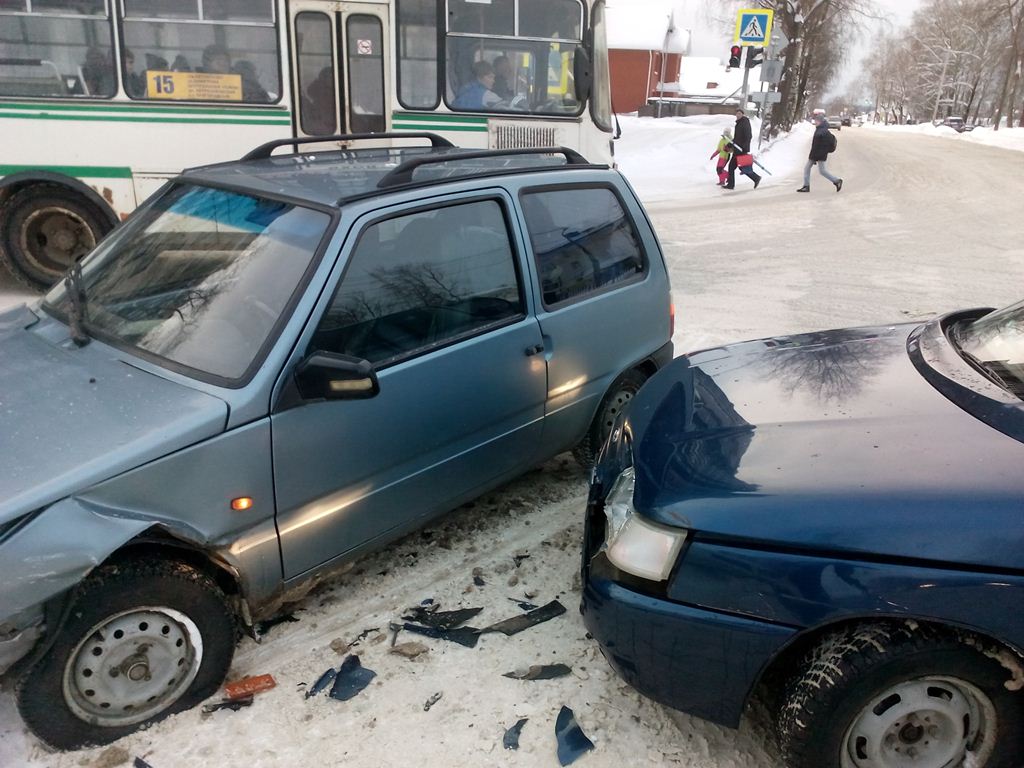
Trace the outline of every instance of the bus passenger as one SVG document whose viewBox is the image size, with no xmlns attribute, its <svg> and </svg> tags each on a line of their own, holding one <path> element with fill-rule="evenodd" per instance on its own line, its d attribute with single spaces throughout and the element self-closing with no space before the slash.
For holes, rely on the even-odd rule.
<svg viewBox="0 0 1024 768">
<path fill-rule="evenodd" d="M 493 90 L 502 100 L 507 102 L 512 100 L 515 95 L 514 87 L 515 83 L 515 74 L 511 62 L 507 56 L 499 55 L 493 60 L 492 64 L 495 74 L 495 78 Z"/>
<path fill-rule="evenodd" d="M 491 64 L 485 61 L 476 61 L 471 68 L 475 79 L 462 87 L 453 102 L 454 107 L 462 109 L 483 109 L 494 106 L 503 100 L 493 89 L 496 77 L 494 69 Z"/>
<path fill-rule="evenodd" d="M 88 48 L 81 70 L 82 76 L 88 95 L 112 96 L 115 91 L 115 85 L 112 50 L 108 48 L 104 49 L 98 46 Z"/>
<path fill-rule="evenodd" d="M 132 49 L 125 49 L 125 80 L 124 84 L 126 93 L 133 98 L 143 98 L 146 94 L 146 88 L 145 77 L 134 71 L 135 58 Z"/>
<path fill-rule="evenodd" d="M 222 74 L 227 74 L 231 73 L 231 63 L 230 56 L 226 48 L 220 45 L 215 44 L 211 44 L 204 49 L 202 56 L 202 67 L 200 71 L 207 73 Z"/>
</svg>

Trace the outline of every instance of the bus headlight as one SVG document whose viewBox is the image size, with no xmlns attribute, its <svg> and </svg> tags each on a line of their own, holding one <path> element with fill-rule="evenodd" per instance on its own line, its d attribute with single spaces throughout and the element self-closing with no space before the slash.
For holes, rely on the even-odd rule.
<svg viewBox="0 0 1024 768">
<path fill-rule="evenodd" d="M 622 472 L 616 480 L 605 502 L 605 512 L 607 519 L 606 539 L 604 549 L 610 562 L 624 572 L 653 581 L 665 581 L 669 576 L 687 536 L 687 531 L 659 525 L 644 519 L 636 513 L 633 504 L 633 494 L 635 486 L 635 472 L 632 466 Z"/>
</svg>

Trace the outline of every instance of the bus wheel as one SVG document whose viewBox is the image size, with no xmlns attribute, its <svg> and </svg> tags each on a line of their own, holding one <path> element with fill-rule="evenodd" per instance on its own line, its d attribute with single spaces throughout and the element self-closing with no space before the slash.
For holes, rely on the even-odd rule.
<svg viewBox="0 0 1024 768">
<path fill-rule="evenodd" d="M 80 196 L 57 185 L 46 184 L 26 187 L 12 195 L 0 211 L 3 238 L 0 249 L 15 277 L 34 288 L 47 288 L 57 281 L 68 268 L 94 248 L 96 244 L 111 228 L 104 215 L 93 205 Z"/>
</svg>

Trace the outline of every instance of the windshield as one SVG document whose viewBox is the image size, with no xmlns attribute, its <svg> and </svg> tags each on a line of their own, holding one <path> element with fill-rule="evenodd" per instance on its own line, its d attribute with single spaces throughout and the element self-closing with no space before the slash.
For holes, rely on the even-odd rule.
<svg viewBox="0 0 1024 768">
<path fill-rule="evenodd" d="M 239 380 L 256 359 L 310 263 L 330 222 L 329 215 L 294 205 L 211 188 L 183 185 L 170 190 L 83 261 L 81 286 L 85 296 L 83 328 L 89 333 L 112 338 L 170 361 L 224 379 Z M 46 305 L 59 313 L 68 313 L 70 302 L 62 282 L 45 297 Z"/>
<path fill-rule="evenodd" d="M 954 339 L 962 352 L 992 378 L 1018 397 L 1024 398 L 1024 301 L 991 313 L 979 319 L 957 326 L 954 330 Z"/>
</svg>

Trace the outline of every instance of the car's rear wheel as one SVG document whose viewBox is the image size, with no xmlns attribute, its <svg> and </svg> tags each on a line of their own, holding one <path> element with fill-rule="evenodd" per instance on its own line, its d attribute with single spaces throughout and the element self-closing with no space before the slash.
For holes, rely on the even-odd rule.
<svg viewBox="0 0 1024 768">
<path fill-rule="evenodd" d="M 982 768 L 1012 768 L 1024 752 L 1024 700 L 1018 689 L 1023 668 L 1007 651 L 988 647 L 985 640 L 907 623 L 885 623 L 851 627 L 826 638 L 805 660 L 800 672 L 790 683 L 779 718 L 780 745 L 788 764 L 794 768 L 819 768 L 826 765 L 842 768 L 953 768 L 966 765 Z"/>
<path fill-rule="evenodd" d="M 636 369 L 631 369 L 620 375 L 612 384 L 601 403 L 586 436 L 573 450 L 574 457 L 585 469 L 593 466 L 598 452 L 610 434 L 616 418 L 632 399 L 648 378 L 644 373 Z"/>
<path fill-rule="evenodd" d="M 47 655 L 25 675 L 18 685 L 18 707 L 27 725 L 40 739 L 61 750 L 107 743 L 168 715 L 189 708 L 216 691 L 229 669 L 236 638 L 235 622 L 223 593 L 211 577 L 185 564 L 170 561 L 132 562 L 104 567 L 85 581 L 76 595 L 70 616 Z"/>
</svg>

